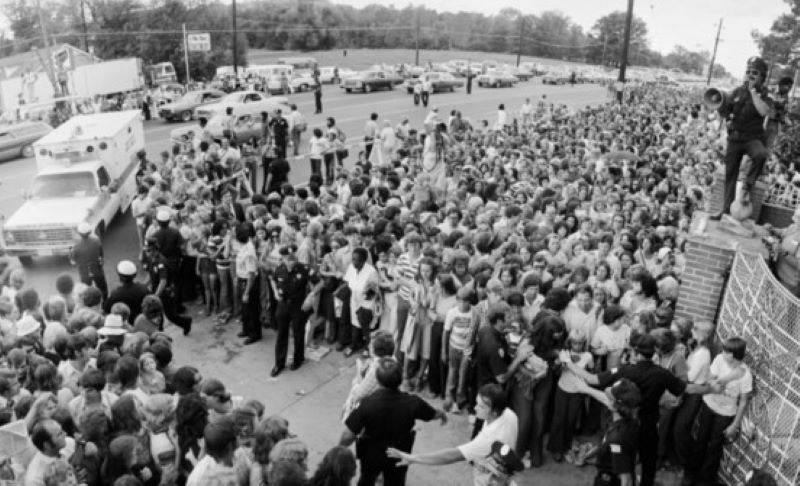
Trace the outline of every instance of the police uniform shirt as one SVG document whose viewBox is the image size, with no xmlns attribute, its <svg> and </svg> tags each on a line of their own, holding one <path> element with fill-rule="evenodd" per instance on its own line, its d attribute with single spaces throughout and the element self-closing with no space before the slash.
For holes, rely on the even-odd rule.
<svg viewBox="0 0 800 486">
<path fill-rule="evenodd" d="M 414 438 L 413 430 L 416 420 L 429 421 L 436 417 L 436 410 L 419 396 L 410 394 L 394 389 L 387 389 L 381 388 L 362 400 L 358 407 L 352 411 L 345 421 L 345 425 L 352 433 L 361 437 L 357 446 L 357 454 L 360 459 L 380 461 L 386 458 L 386 447 L 393 447 L 405 452 L 411 452 Z"/>
<path fill-rule="evenodd" d="M 151 289 L 154 293 L 158 287 L 160 280 L 163 279 L 168 281 L 168 276 L 169 276 L 167 263 L 164 257 L 159 254 L 157 254 L 149 258 L 148 258 L 143 261 L 143 268 L 147 271 L 150 278 Z"/>
<path fill-rule="evenodd" d="M 166 259 L 177 259 L 181 257 L 181 249 L 183 245 L 183 239 L 180 233 L 177 229 L 170 227 L 165 228 L 160 228 L 155 232 L 153 236 L 158 243 L 160 252 Z"/>
<path fill-rule="evenodd" d="M 72 249 L 72 259 L 76 262 L 79 267 L 87 267 L 99 264 L 100 259 L 103 258 L 103 251 L 102 244 L 99 239 L 90 236 L 87 238 L 83 238 L 74 245 Z"/>
<path fill-rule="evenodd" d="M 657 365 L 652 360 L 643 360 L 633 364 L 611 369 L 598 375 L 598 387 L 604 389 L 622 378 L 630 379 L 638 388 L 642 397 L 639 409 L 639 417 L 642 422 L 655 423 L 659 417 L 659 401 L 665 390 L 676 396 L 680 396 L 684 394 L 686 387 L 686 383 L 674 375 L 668 370 Z"/>
<path fill-rule="evenodd" d="M 764 132 L 763 126 L 764 118 L 757 110 L 753 102 L 751 94 L 745 87 L 741 86 L 735 89 L 719 109 L 721 116 L 725 119 L 729 121 L 729 137 L 736 131 L 738 135 L 738 139 L 748 139 L 763 136 Z M 759 97 L 771 108 L 774 101 L 767 95 Z"/>
<path fill-rule="evenodd" d="M 106 314 L 110 314 L 112 305 L 118 302 L 122 302 L 128 306 L 130 310 L 130 316 L 129 320 L 131 324 L 141 312 L 141 305 L 144 297 L 150 293 L 148 289 L 142 284 L 135 282 L 128 284 L 123 284 L 112 291 L 106 300 L 103 305 L 103 309 Z"/>
<path fill-rule="evenodd" d="M 307 267 L 300 263 L 295 263 L 290 271 L 283 263 L 276 269 L 274 279 L 282 300 L 296 302 L 302 302 L 307 293 L 307 287 L 310 277 L 310 273 Z"/>
<path fill-rule="evenodd" d="M 639 433 L 638 421 L 629 419 L 619 419 L 610 424 L 603 437 L 597 456 L 597 468 L 599 474 L 608 474 L 616 476 L 623 474 L 635 474 Z"/>
<path fill-rule="evenodd" d="M 478 387 L 491 383 L 497 383 L 497 376 L 503 375 L 507 372 L 510 361 L 508 346 L 506 341 L 501 332 L 490 326 L 484 326 L 478 330 L 477 341 L 476 372 L 478 381 Z"/>
</svg>

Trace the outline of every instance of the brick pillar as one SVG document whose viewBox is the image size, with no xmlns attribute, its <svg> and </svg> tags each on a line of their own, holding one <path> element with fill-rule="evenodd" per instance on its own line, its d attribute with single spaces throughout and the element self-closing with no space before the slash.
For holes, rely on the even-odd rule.
<svg viewBox="0 0 800 486">
<path fill-rule="evenodd" d="M 714 173 L 714 179 L 706 199 L 706 206 L 705 210 L 713 214 L 718 213 L 722 210 L 724 195 L 724 173 L 718 171 Z M 763 202 L 767 195 L 768 185 L 763 181 L 758 179 L 751 193 L 751 200 L 753 207 L 753 211 L 751 217 L 754 221 L 758 221 Z"/>
<path fill-rule="evenodd" d="M 706 211 L 712 214 L 718 213 L 722 210 L 724 194 L 724 180 L 725 178 L 724 173 L 718 171 L 713 174 L 714 180 L 710 188 L 710 192 L 706 197 Z"/>
<path fill-rule="evenodd" d="M 707 221 L 706 229 L 702 235 L 692 234 L 687 240 L 684 254 L 686 262 L 676 308 L 676 316 L 686 317 L 696 322 L 700 320 L 716 320 L 719 304 L 722 298 L 727 276 L 732 264 L 736 251 L 740 250 L 763 254 L 767 252 L 759 238 L 749 238 L 736 235 L 724 230 L 719 222 Z M 692 226 L 697 227 L 698 219 L 708 215 L 698 212 Z"/>
</svg>

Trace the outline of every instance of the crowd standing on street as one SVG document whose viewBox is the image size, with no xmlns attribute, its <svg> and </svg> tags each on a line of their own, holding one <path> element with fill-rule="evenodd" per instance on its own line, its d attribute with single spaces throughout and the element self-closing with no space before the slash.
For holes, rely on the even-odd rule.
<svg viewBox="0 0 800 486">
<path fill-rule="evenodd" d="M 102 248 L 87 234 L 72 252 L 82 282 L 62 274 L 46 296 L 26 286 L 24 271 L 4 263 L 0 307 L 0 433 L 18 446 L 0 465 L 0 476 L 31 486 L 55 484 L 120 485 L 348 485 L 360 469 L 359 485 L 403 485 L 408 468 L 469 462 L 477 484 L 513 484 L 515 473 L 552 461 L 597 467 L 596 485 L 653 485 L 661 469 L 681 468 L 685 485 L 715 485 L 724 442 L 737 435 L 754 384 L 743 339 L 715 340 L 714 325 L 673 316 L 684 266 L 683 252 L 693 213 L 702 208 L 715 172 L 723 166 L 724 140 L 718 117 L 698 104 L 699 93 L 645 83 L 628 88 L 635 103 L 611 103 L 574 110 L 540 99 L 517 108 L 500 104 L 495 120 L 471 120 L 456 109 L 447 118 L 434 106 L 422 126 L 412 127 L 406 119 L 394 126 L 377 113 L 365 116 L 364 134 L 348 140 L 332 116 L 308 138 L 311 179 L 302 188 L 289 185 L 288 146 L 298 155 L 307 123 L 297 111 L 262 114 L 265 127 L 260 140 L 212 139 L 201 127 L 195 139 L 153 159 L 141 153 L 134 213 L 142 242 L 141 261 L 114 262 L 121 284 L 107 291 L 102 270 Z M 341 413 L 318 419 L 342 422 L 342 436 L 308 479 L 308 450 L 281 416 L 265 417 L 263 402 L 233 398 L 223 382 L 171 357 L 185 337 L 163 332 L 171 322 L 190 336 L 193 320 L 188 311 L 221 325 L 239 325 L 244 345 L 261 342 L 263 329 L 275 329 L 275 362 L 253 364 L 274 377 L 304 367 L 307 345 L 328 345 L 347 356 L 357 355 L 356 375 Z M 459 413 L 470 418 L 464 442 L 436 452 L 414 440 L 418 422 L 441 421 Z M 769 159 L 763 176 L 787 184 L 793 174 Z M 413 96 L 428 104 L 426 85 Z"/>
</svg>

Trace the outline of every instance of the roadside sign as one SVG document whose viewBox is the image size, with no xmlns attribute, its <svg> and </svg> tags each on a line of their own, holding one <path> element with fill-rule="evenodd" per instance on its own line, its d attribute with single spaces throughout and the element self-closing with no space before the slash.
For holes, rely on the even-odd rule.
<svg viewBox="0 0 800 486">
<path fill-rule="evenodd" d="M 211 42 L 209 33 L 189 33 L 187 36 L 188 51 L 192 51 L 207 52 L 211 50 Z"/>
</svg>

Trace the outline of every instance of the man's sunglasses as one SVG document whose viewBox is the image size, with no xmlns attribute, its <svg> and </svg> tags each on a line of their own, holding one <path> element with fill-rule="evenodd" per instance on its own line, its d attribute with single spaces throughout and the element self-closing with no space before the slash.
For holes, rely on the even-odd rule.
<svg viewBox="0 0 800 486">
<path fill-rule="evenodd" d="M 750 75 L 759 75 L 762 73 L 759 71 L 753 70 L 749 70 L 745 72 L 747 73 L 745 74 Z"/>
</svg>

